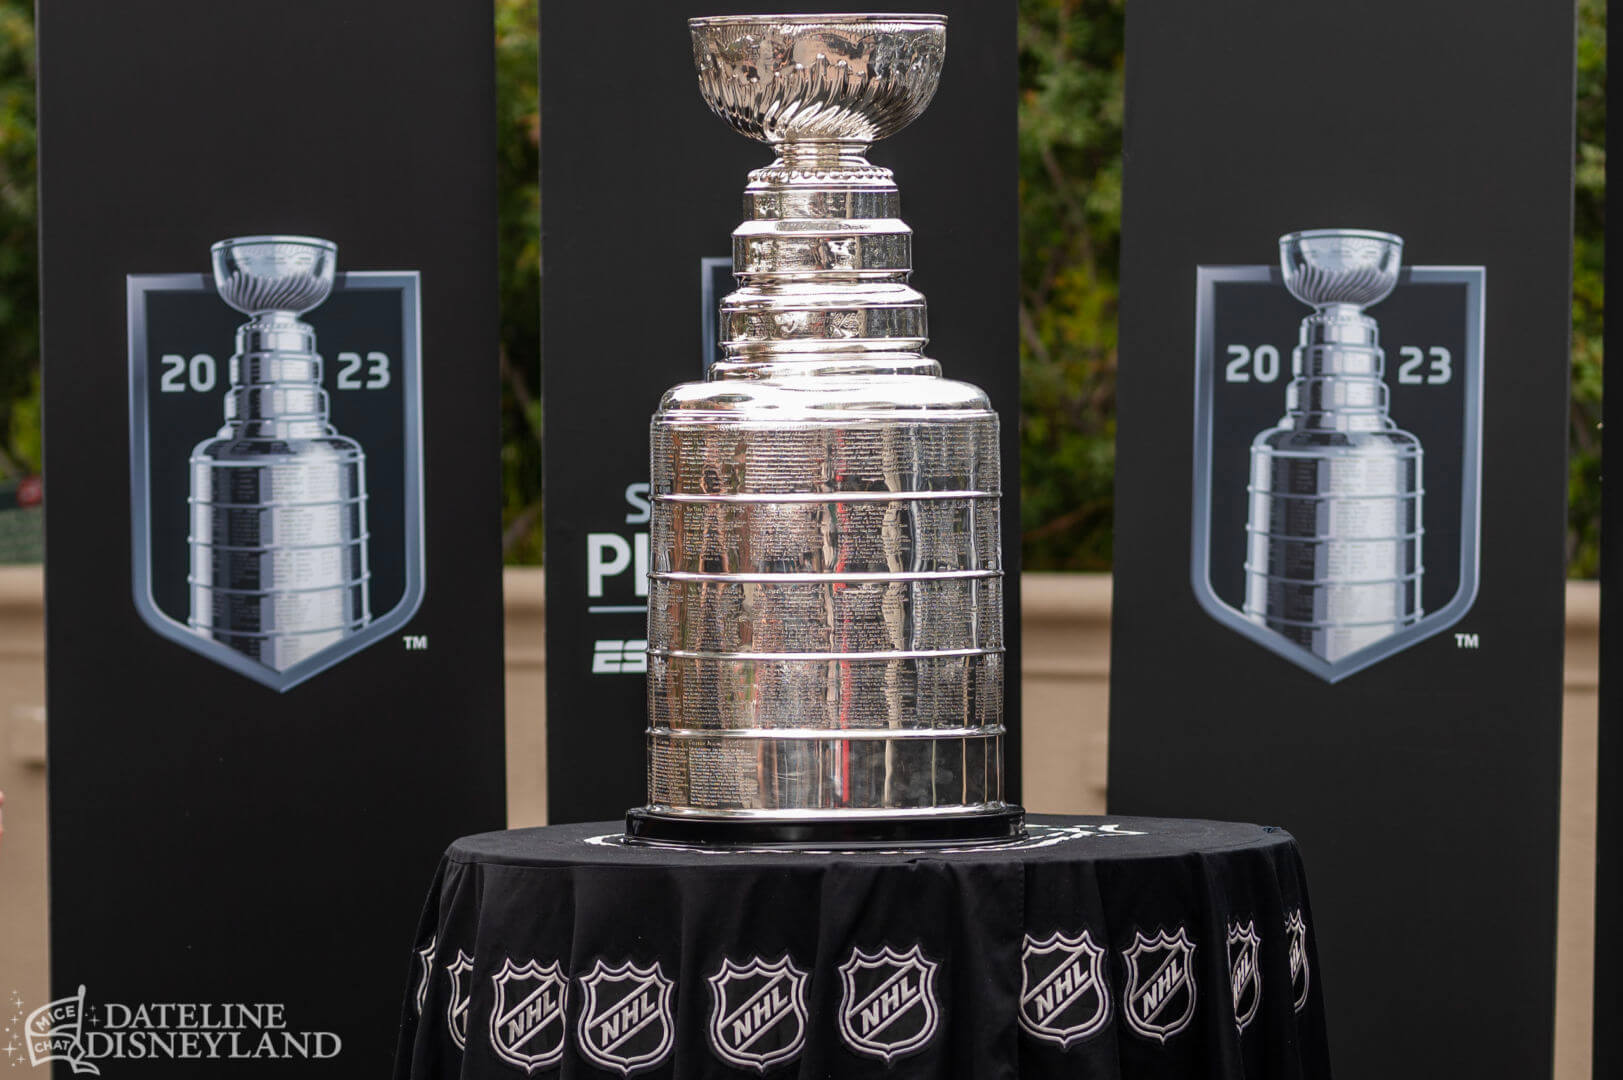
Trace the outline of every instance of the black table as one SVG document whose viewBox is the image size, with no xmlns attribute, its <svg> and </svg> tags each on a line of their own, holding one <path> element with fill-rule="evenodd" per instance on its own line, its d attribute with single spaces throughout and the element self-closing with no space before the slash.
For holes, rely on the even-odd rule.
<svg viewBox="0 0 1623 1080">
<path fill-rule="evenodd" d="M 1317 1078 L 1329 1076 L 1319 968 L 1300 854 L 1288 832 L 1254 825 L 1156 819 L 1033 816 L 1030 839 L 1020 845 L 897 853 L 725 852 L 624 847 L 617 824 L 570 825 L 471 836 L 451 845 L 436 874 L 416 944 L 395 1074 L 401 1080 L 556 1075 L 566 1077 L 878 1077 Z"/>
</svg>

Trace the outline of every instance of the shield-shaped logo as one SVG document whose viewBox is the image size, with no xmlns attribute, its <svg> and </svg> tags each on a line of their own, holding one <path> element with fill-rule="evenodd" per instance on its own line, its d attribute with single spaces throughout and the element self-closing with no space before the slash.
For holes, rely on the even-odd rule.
<svg viewBox="0 0 1623 1080">
<path fill-rule="evenodd" d="M 533 960 L 521 966 L 506 957 L 502 968 L 492 979 L 495 993 L 490 1022 L 492 1047 L 502 1059 L 531 1073 L 558 1064 L 563 1055 L 566 1031 L 567 982 L 557 961 L 544 967 Z"/>
<path fill-rule="evenodd" d="M 660 964 L 640 968 L 629 962 L 612 968 L 599 958 L 588 975 L 581 979 L 585 997 L 579 1021 L 580 1050 L 598 1066 L 627 1074 L 659 1064 L 669 1053 L 673 1044 L 671 1001 L 674 982 L 664 976 Z"/>
<path fill-rule="evenodd" d="M 1288 916 L 1285 927 L 1288 938 L 1289 967 L 1293 997 L 1294 1010 L 1300 1012 L 1306 1005 L 1310 988 L 1310 975 L 1307 942 L 1307 930 L 1302 912 L 1299 907 Z"/>
<path fill-rule="evenodd" d="M 843 1037 L 853 1051 L 881 1058 L 888 1064 L 895 1059 L 922 1049 L 935 1034 L 939 1023 L 939 1010 L 935 997 L 935 977 L 939 964 L 926 958 L 918 944 L 903 954 L 885 945 L 877 954 L 868 954 L 854 947 L 848 960 L 839 968 L 843 989 L 838 1023 Z"/>
<path fill-rule="evenodd" d="M 1197 267 L 1195 423 L 1191 579 L 1199 603 L 1215 620 L 1331 684 L 1455 625 L 1477 596 L 1485 269 L 1479 266 L 1401 266 L 1402 239 L 1366 230 L 1317 230 L 1281 239 L 1282 262 L 1275 265 Z"/>
<path fill-rule="evenodd" d="M 160 635 L 281 693 L 402 628 L 420 607 L 425 581 L 420 373 L 419 278 L 415 271 L 336 273 L 336 244 L 310 237 L 246 237 L 214 245 L 215 272 L 127 275 L 133 601 L 145 623 Z"/>
<path fill-rule="evenodd" d="M 1066 1048 L 1100 1031 L 1109 1019 L 1109 995 L 1104 968 L 1105 949 L 1094 944 L 1089 931 L 1085 930 L 1076 938 L 1056 932 L 1040 942 L 1027 934 L 1023 941 L 1019 1024 L 1031 1035 Z"/>
<path fill-rule="evenodd" d="M 435 960 L 437 945 L 437 936 L 431 938 L 427 944 L 416 951 L 420 967 L 419 980 L 415 996 L 416 1014 L 421 1016 L 426 1005 Z"/>
<path fill-rule="evenodd" d="M 764 1073 L 772 1066 L 792 1059 L 804 1048 L 807 1020 L 804 997 L 808 975 L 795 967 L 787 953 L 771 964 L 755 956 L 741 966 L 724 957 L 721 967 L 708 977 L 712 998 L 709 1033 L 714 1052 L 727 1063 Z"/>
<path fill-rule="evenodd" d="M 1127 974 L 1123 1010 L 1130 1027 L 1143 1036 L 1165 1042 L 1188 1026 L 1195 1013 L 1197 994 L 1192 968 L 1195 948 L 1181 925 L 1174 936 L 1160 930 L 1154 939 L 1136 932 L 1134 945 L 1123 953 Z"/>
<path fill-rule="evenodd" d="M 1259 1007 L 1262 993 L 1259 956 L 1260 940 L 1253 922 L 1237 923 L 1228 925 L 1227 944 L 1234 1017 L 1238 1029 L 1242 1032 L 1255 1017 Z"/>
<path fill-rule="evenodd" d="M 459 1049 L 465 1049 L 467 1034 L 472 985 L 469 977 L 474 969 L 472 959 L 459 949 L 455 960 L 446 966 L 451 982 L 451 993 L 447 1007 L 447 1024 L 452 1038 Z"/>
</svg>

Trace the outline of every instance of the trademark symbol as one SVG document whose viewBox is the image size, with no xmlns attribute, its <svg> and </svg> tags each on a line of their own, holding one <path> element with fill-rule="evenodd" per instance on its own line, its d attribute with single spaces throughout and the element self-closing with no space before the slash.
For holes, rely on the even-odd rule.
<svg viewBox="0 0 1623 1080">
<path fill-rule="evenodd" d="M 1477 650 L 1480 646 L 1480 641 L 1478 633 L 1456 633 L 1454 636 L 1457 648 L 1463 650 Z"/>
<path fill-rule="evenodd" d="M 407 651 L 424 651 L 428 649 L 428 635 L 413 635 L 407 634 L 402 636 L 403 645 Z"/>
</svg>

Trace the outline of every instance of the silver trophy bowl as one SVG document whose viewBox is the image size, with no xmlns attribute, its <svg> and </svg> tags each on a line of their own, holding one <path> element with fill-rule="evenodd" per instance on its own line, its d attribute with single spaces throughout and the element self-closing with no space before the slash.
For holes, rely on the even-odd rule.
<svg viewBox="0 0 1623 1080">
<path fill-rule="evenodd" d="M 709 106 L 739 131 L 772 146 L 778 160 L 752 173 L 732 250 L 739 288 L 719 305 L 723 355 L 704 382 L 677 385 L 664 396 L 651 426 L 652 515 L 649 602 L 649 803 L 627 815 L 630 840 L 656 843 L 851 845 L 1006 840 L 1023 834 L 1023 813 L 1003 800 L 1003 657 L 997 416 L 979 388 L 945 379 L 923 352 L 927 336 L 925 298 L 910 286 L 911 242 L 891 172 L 866 161 L 867 143 L 906 126 L 931 100 L 944 62 L 944 17 L 923 15 L 726 16 L 690 21 L 699 86 Z"/>
<path fill-rule="evenodd" d="M 274 670 L 284 671 L 363 628 L 370 620 L 365 455 L 358 443 L 339 434 L 329 422 L 329 399 L 322 385 L 323 366 L 312 329 L 298 317 L 327 300 L 334 283 L 336 244 L 315 237 L 257 236 L 220 241 L 211 250 L 217 292 L 226 303 L 251 317 L 238 329 L 225 402 L 225 423 L 214 436 L 196 445 L 190 459 L 189 538 L 190 628 Z"/>
<path fill-rule="evenodd" d="M 1422 446 L 1391 419 L 1378 324 L 1363 309 L 1384 299 L 1398 282 L 1403 242 L 1397 235 L 1363 229 L 1321 229 L 1287 234 L 1279 240 L 1281 271 L 1288 291 L 1316 310 L 1302 321 L 1286 398 L 1286 413 L 1277 426 L 1259 434 L 1252 443 L 1245 573 L 1245 615 L 1331 663 L 1416 623 L 1423 614 Z"/>
<path fill-rule="evenodd" d="M 1316 307 L 1335 305 L 1370 306 L 1385 298 L 1397 284 L 1403 247 L 1402 238 L 1390 233 L 1357 229 L 1317 229 L 1290 233 L 1280 238 L 1280 261 L 1286 287 L 1301 302 Z"/>
<path fill-rule="evenodd" d="M 210 249 L 217 292 L 226 303 L 245 314 L 256 315 L 279 311 L 300 315 L 319 306 L 330 294 L 335 278 L 337 244 L 318 238 L 290 236 L 255 236 L 218 241 Z"/>
<path fill-rule="evenodd" d="M 865 146 L 899 131 L 922 113 L 937 89 L 945 56 L 946 17 L 920 14 L 725 16 L 689 20 L 701 95 L 713 110 L 743 135 L 775 145 L 785 142 L 856 142 Z"/>
</svg>

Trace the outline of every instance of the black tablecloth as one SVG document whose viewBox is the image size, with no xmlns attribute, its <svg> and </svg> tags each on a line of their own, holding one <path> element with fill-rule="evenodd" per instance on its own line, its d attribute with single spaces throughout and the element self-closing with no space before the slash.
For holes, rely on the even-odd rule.
<svg viewBox="0 0 1623 1080">
<path fill-rule="evenodd" d="M 1156 819 L 1035 817 L 1029 841 L 1013 846 L 894 853 L 728 852 L 625 847 L 616 824 L 572 825 L 477 835 L 453 843 L 438 868 L 415 947 L 396 1067 L 398 1080 L 632 1074 L 654 1077 L 879 1077 L 1316 1078 L 1329 1076 L 1319 970 L 1300 854 L 1288 832 L 1254 825 Z"/>
</svg>

